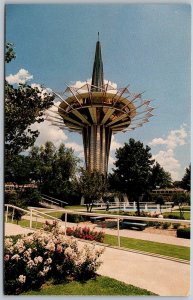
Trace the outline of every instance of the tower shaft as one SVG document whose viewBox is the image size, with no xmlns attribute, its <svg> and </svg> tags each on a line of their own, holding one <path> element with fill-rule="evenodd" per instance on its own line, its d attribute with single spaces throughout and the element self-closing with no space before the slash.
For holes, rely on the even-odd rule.
<svg viewBox="0 0 193 300">
<path fill-rule="evenodd" d="M 107 174 L 108 167 L 108 163 L 110 147 L 112 132 L 111 128 L 107 127 L 103 125 L 96 125 L 87 126 L 87 127 L 83 129 L 83 134 L 82 132 L 83 138 L 84 150 L 86 169 L 90 170 L 91 172 L 95 170 L 99 171 L 100 173 Z"/>
</svg>

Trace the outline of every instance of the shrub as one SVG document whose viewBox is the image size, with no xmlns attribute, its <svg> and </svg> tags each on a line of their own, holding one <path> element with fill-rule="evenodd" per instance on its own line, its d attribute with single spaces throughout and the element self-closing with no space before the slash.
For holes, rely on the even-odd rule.
<svg viewBox="0 0 193 300">
<path fill-rule="evenodd" d="M 182 225 L 180 223 L 176 223 L 172 225 L 173 227 L 173 229 L 177 229 Z"/>
<path fill-rule="evenodd" d="M 103 242 L 104 240 L 104 232 L 101 231 L 99 232 L 92 230 L 88 227 L 84 227 L 84 228 L 79 227 L 73 228 L 67 227 L 66 234 L 70 236 L 72 236 L 83 239 L 88 240 L 100 242 Z"/>
<path fill-rule="evenodd" d="M 164 218 L 175 219 L 180 219 L 182 218 L 178 215 L 172 214 L 167 214 L 169 215 L 165 215 Z"/>
<path fill-rule="evenodd" d="M 21 219 L 21 218 L 24 214 L 25 213 L 17 209 L 15 209 L 15 211 L 10 214 L 11 219 L 13 214 L 13 219 L 17 221 L 17 225 L 18 223 Z"/>
<path fill-rule="evenodd" d="M 158 222 L 152 222 L 150 221 L 148 225 L 150 227 L 154 227 L 159 228 L 160 227 L 160 223 Z"/>
<path fill-rule="evenodd" d="M 17 193 L 15 191 L 11 191 L 9 192 L 5 192 L 4 196 L 4 200 L 5 204 L 15 204 L 15 203 L 17 199 Z"/>
<path fill-rule="evenodd" d="M 42 230 L 36 232 L 30 235 L 19 238 L 15 243 L 12 238 L 5 238 L 4 261 L 4 291 L 6 295 L 15 295 L 32 288 L 39 288 L 46 280 L 51 279 L 57 281 L 61 281 L 69 279 L 74 279 L 85 280 L 95 276 L 95 272 L 102 262 L 98 259 L 104 250 L 101 246 L 96 248 L 94 245 L 85 245 L 71 237 L 66 237 L 56 221 L 52 224 L 46 224 L 45 226 L 48 231 L 46 232 Z"/>
<path fill-rule="evenodd" d="M 84 222 L 90 219 L 90 217 L 79 215 L 73 214 L 75 215 L 71 214 L 68 214 L 67 217 L 68 222 L 77 223 Z M 63 221 L 65 221 L 65 213 L 61 215 L 60 219 Z"/>
<path fill-rule="evenodd" d="M 171 223 L 167 222 L 166 222 L 162 224 L 162 228 L 164 229 L 168 229 L 171 225 Z"/>
<path fill-rule="evenodd" d="M 190 239 L 190 227 L 186 227 L 188 228 L 178 228 L 177 231 L 177 237 L 183 238 Z"/>
</svg>

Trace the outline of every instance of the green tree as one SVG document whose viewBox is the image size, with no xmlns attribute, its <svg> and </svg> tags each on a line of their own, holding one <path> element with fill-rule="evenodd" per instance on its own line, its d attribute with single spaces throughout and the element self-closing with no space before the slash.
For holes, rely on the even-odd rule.
<svg viewBox="0 0 193 300">
<path fill-rule="evenodd" d="M 8 160 L 5 161 L 5 182 L 10 182 L 15 183 L 21 185 L 23 185 L 30 182 L 32 178 L 30 178 L 31 176 L 31 162 L 29 157 L 28 156 L 20 155 L 14 155 L 13 157 Z"/>
<path fill-rule="evenodd" d="M 75 156 L 73 150 L 70 148 L 66 148 L 64 144 L 61 144 L 58 149 L 54 145 L 52 142 L 46 142 L 44 146 L 38 147 L 32 147 L 29 156 L 31 163 L 31 177 L 37 182 L 42 193 L 48 195 L 56 197 L 66 201 L 69 196 L 75 192 L 73 185 L 73 180 L 75 176 L 78 164 L 80 160 Z"/>
<path fill-rule="evenodd" d="M 173 195 L 172 200 L 174 203 L 174 205 L 178 205 L 180 212 L 180 218 L 183 219 L 184 219 L 184 215 L 183 208 L 184 203 L 188 201 L 187 200 L 185 193 L 177 193 Z"/>
<path fill-rule="evenodd" d="M 163 196 L 161 195 L 157 195 L 155 198 L 155 203 L 160 205 L 160 211 L 162 214 L 161 207 L 161 206 L 165 204 L 165 201 Z"/>
<path fill-rule="evenodd" d="M 181 185 L 182 187 L 183 188 L 188 191 L 190 191 L 190 183 L 191 169 L 191 165 L 188 166 L 190 167 L 186 168 L 184 176 L 183 176 Z"/>
<path fill-rule="evenodd" d="M 17 57 L 16 56 L 16 55 L 13 48 L 14 47 L 13 43 L 7 42 L 5 46 L 5 62 L 8 63 Z"/>
<path fill-rule="evenodd" d="M 87 211 L 92 211 L 93 205 L 95 201 L 99 201 L 107 191 L 107 181 L 106 176 L 97 171 L 95 171 L 91 172 L 82 168 L 81 168 L 80 172 L 80 176 L 77 182 L 78 187 L 82 195 L 84 196 L 86 205 L 87 207 Z"/>
<path fill-rule="evenodd" d="M 53 104 L 54 96 L 50 95 L 48 91 L 42 87 L 41 88 L 37 87 L 33 88 L 30 86 L 25 84 L 21 84 L 17 87 L 12 86 L 5 80 L 5 144 L 5 156 L 7 160 L 13 159 L 13 156 L 18 154 L 33 145 L 36 139 L 39 134 L 38 130 L 32 130 L 29 126 L 37 122 L 39 123 L 44 121 L 43 113 L 47 109 Z M 15 54 L 11 43 L 7 43 L 6 46 L 5 61 L 8 63 L 15 58 Z"/>
<path fill-rule="evenodd" d="M 180 181 L 174 181 L 173 184 L 173 186 L 177 188 L 181 188 L 182 186 L 182 182 Z"/>
<path fill-rule="evenodd" d="M 148 190 L 149 186 L 149 177 L 151 173 L 151 166 L 153 163 L 152 156 L 150 152 L 150 148 L 148 146 L 144 147 L 143 143 L 139 141 L 135 141 L 134 139 L 130 139 L 129 143 L 125 143 L 123 147 L 116 150 L 115 157 L 116 155 L 115 167 L 117 168 L 113 169 L 113 174 L 109 176 L 110 185 L 114 187 L 119 191 L 127 194 L 129 198 L 137 202 L 137 207 L 138 215 L 140 215 L 139 197 L 146 191 Z"/>
<path fill-rule="evenodd" d="M 151 188 L 152 189 L 156 189 L 157 185 L 158 186 L 161 188 L 163 188 L 171 186 L 172 178 L 171 180 L 171 175 L 170 173 L 165 171 L 163 167 L 162 168 L 158 162 L 155 162 L 157 163 L 153 165 L 151 173 L 149 180 L 149 184 Z"/>
</svg>

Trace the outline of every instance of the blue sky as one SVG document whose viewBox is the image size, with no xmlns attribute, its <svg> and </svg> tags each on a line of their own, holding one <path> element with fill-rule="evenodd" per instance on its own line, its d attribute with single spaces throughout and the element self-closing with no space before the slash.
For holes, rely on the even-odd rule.
<svg viewBox="0 0 193 300">
<path fill-rule="evenodd" d="M 17 59 L 6 66 L 6 76 L 12 74 L 15 81 L 21 76 L 21 69 L 26 70 L 25 75 L 34 75 L 29 83 L 38 83 L 57 91 L 62 91 L 66 88 L 64 82 L 70 84 L 79 81 L 84 81 L 91 78 L 97 34 L 99 30 L 102 50 L 104 77 L 122 87 L 129 84 L 132 92 L 144 92 L 144 99 L 154 99 L 152 104 L 156 108 L 150 122 L 132 132 L 116 134 L 113 139 L 109 167 L 112 167 L 116 147 L 120 147 L 132 137 L 151 147 L 151 151 L 154 157 L 165 169 L 171 173 L 174 180 L 181 179 L 185 168 L 190 164 L 190 114 L 191 92 L 190 74 L 191 70 L 191 40 L 191 5 L 177 4 L 90 4 L 80 4 L 20 5 L 6 5 L 6 40 L 14 43 Z M 41 133 L 37 141 L 38 146 L 49 138 L 56 144 L 62 141 L 68 146 L 72 146 L 80 157 L 83 156 L 81 135 L 64 132 L 45 123 L 38 125 Z"/>
</svg>

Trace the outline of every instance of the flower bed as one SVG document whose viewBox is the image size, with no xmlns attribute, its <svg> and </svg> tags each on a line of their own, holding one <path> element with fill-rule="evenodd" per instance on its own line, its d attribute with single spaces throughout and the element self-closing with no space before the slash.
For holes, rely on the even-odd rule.
<svg viewBox="0 0 193 300">
<path fill-rule="evenodd" d="M 101 231 L 99 232 L 92 230 L 88 227 L 80 228 L 82 227 L 77 227 L 73 228 L 67 227 L 66 232 L 66 233 L 68 236 L 72 236 L 83 239 L 88 240 L 100 242 L 103 242 L 104 240 L 104 232 Z"/>
<path fill-rule="evenodd" d="M 46 280 L 51 279 L 55 281 L 64 281 L 68 279 L 79 280 L 86 280 L 95 276 L 95 272 L 102 262 L 99 259 L 104 250 L 104 248 L 91 245 L 85 245 L 72 237 L 66 237 L 61 229 L 56 222 L 52 224 L 46 224 L 46 232 L 42 230 L 36 232 L 28 236 L 24 236 L 15 242 L 10 238 L 5 238 L 4 261 L 4 293 L 8 295 L 13 295 L 18 294 L 31 288 L 39 288 Z"/>
</svg>

